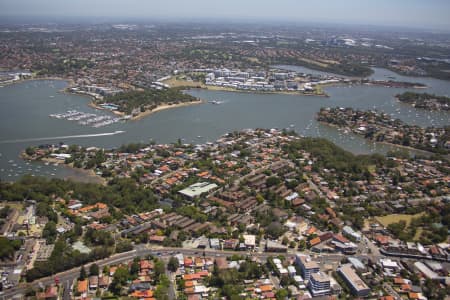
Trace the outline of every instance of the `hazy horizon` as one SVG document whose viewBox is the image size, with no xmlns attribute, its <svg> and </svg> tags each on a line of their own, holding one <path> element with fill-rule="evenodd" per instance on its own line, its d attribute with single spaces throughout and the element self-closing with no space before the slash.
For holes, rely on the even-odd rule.
<svg viewBox="0 0 450 300">
<path fill-rule="evenodd" d="M 280 0 L 276 2 L 249 0 L 245 1 L 231 0 L 220 2 L 201 0 L 194 0 L 190 1 L 180 0 L 153 1 L 135 0 L 122 1 L 116 0 L 81 0 L 73 1 L 49 0 L 0 0 L 0 20 L 4 22 L 34 20 L 53 22 L 57 21 L 86 20 L 90 22 L 113 21 L 156 21 L 244 22 L 312 23 L 393 27 L 424 29 L 433 29 L 450 31 L 450 1 L 440 0 L 423 1 L 419 0 L 396 0 L 395 2 L 386 0 L 371 1 L 363 0 L 324 0 L 317 2 L 298 0 Z"/>
</svg>

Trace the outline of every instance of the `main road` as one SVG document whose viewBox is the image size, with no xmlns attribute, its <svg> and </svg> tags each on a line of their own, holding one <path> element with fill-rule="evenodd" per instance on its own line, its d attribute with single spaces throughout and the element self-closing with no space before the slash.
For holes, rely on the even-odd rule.
<svg viewBox="0 0 450 300">
<path fill-rule="evenodd" d="M 96 263 L 101 268 L 107 265 L 114 265 L 129 261 L 136 257 L 144 257 L 148 255 L 157 255 L 163 257 L 168 257 L 175 253 L 180 253 L 193 256 L 195 255 L 202 256 L 203 254 L 210 257 L 219 256 L 226 256 L 226 257 L 238 254 L 244 255 L 248 255 L 248 252 L 244 252 L 204 249 L 190 249 L 170 247 L 152 247 L 149 245 L 141 245 L 136 245 L 134 250 L 113 255 L 108 258 L 86 264 L 84 268 L 88 269 L 92 263 Z M 70 288 L 71 284 L 79 275 L 80 267 L 77 267 L 54 275 L 36 280 L 30 283 L 23 283 L 13 288 L 6 290 L 0 297 L 1 300 L 14 299 L 21 299 L 29 288 L 37 288 L 53 284 L 56 276 L 65 289 Z M 271 256 L 286 255 L 293 255 L 295 254 L 265 252 L 261 253 L 257 252 L 251 252 L 249 256 L 257 257 L 264 260 Z M 329 256 L 329 259 L 339 261 L 345 256 L 334 254 Z M 66 290 L 64 293 L 64 299 L 69 299 L 70 295 Z M 322 254 L 324 256 L 328 255 Z"/>
</svg>

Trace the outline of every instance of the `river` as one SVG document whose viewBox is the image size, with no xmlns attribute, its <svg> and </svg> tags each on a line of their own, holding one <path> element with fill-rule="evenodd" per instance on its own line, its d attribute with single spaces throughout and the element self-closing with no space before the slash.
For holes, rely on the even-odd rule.
<svg viewBox="0 0 450 300">
<path fill-rule="evenodd" d="M 330 98 L 279 94 L 261 94 L 200 90 L 191 90 L 187 93 L 205 100 L 220 100 L 223 104 L 217 105 L 208 103 L 171 109 L 159 112 L 140 120 L 114 124 L 106 127 L 98 128 L 86 127 L 70 121 L 50 118 L 48 114 L 64 112 L 71 109 L 102 114 L 109 113 L 96 111 L 88 106 L 89 98 L 59 92 L 68 84 L 64 81 L 52 80 L 38 80 L 24 82 L 0 88 L 0 180 L 14 180 L 27 173 L 51 177 L 85 179 L 84 174 L 66 167 L 27 162 L 19 158 L 20 151 L 31 145 L 60 142 L 110 148 L 117 147 L 124 143 L 156 141 L 158 143 L 176 142 L 179 138 L 188 143 L 202 143 L 215 140 L 226 132 L 248 128 L 290 128 L 305 136 L 318 136 L 327 138 L 347 150 L 357 153 L 385 153 L 394 146 L 372 143 L 352 134 L 345 135 L 335 129 L 317 123 L 314 118 L 320 107 L 327 106 L 351 107 L 361 109 L 377 109 L 388 113 L 409 123 L 425 126 L 435 126 L 450 125 L 449 113 L 419 110 L 395 100 L 394 95 L 407 90 L 372 86 L 337 86 L 324 88 Z M 392 76 L 401 81 L 420 82 L 427 84 L 429 88 L 423 91 L 444 95 L 450 95 L 450 82 L 428 78 L 404 77 L 384 69 L 375 68 L 372 77 L 376 79 L 387 79 Z M 310 74 L 315 71 L 302 68 Z M 124 133 L 112 134 L 117 131 Z"/>
</svg>

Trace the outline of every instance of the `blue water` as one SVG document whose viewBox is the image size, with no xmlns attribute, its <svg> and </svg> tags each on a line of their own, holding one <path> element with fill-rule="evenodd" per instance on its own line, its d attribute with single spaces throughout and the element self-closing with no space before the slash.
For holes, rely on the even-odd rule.
<svg viewBox="0 0 450 300">
<path fill-rule="evenodd" d="M 18 157 L 20 152 L 28 146 L 47 143 L 59 143 L 58 139 L 22 141 L 28 139 L 86 135 L 124 131 L 124 133 L 112 135 L 72 138 L 61 138 L 61 142 L 110 148 L 133 142 L 147 142 L 151 140 L 161 143 L 177 142 L 178 137 L 189 143 L 202 143 L 215 140 L 227 132 L 248 128 L 291 128 L 303 135 L 325 137 L 347 150 L 357 153 L 384 153 L 394 147 L 370 142 L 358 136 L 343 134 L 335 129 L 317 123 L 314 118 L 320 107 L 327 106 L 353 107 L 360 109 L 377 109 L 388 113 L 409 123 L 425 126 L 441 126 L 450 124 L 449 113 L 419 110 L 397 101 L 393 96 L 406 90 L 372 86 L 328 87 L 325 90 L 331 97 L 317 97 L 294 95 L 245 93 L 201 90 L 191 90 L 187 93 L 205 100 L 221 100 L 223 104 L 217 105 L 207 103 L 161 111 L 140 120 L 114 124 L 106 127 L 96 128 L 82 126 L 70 121 L 48 118 L 49 114 L 62 112 L 72 109 L 100 114 L 107 114 L 107 112 L 97 111 L 87 106 L 90 100 L 86 97 L 66 94 L 58 92 L 67 85 L 64 81 L 29 81 L 0 88 L 0 179 L 5 180 L 14 180 L 27 173 L 52 177 L 67 177 L 84 178 L 80 173 L 64 167 L 24 162 Z M 376 69 L 373 78 L 386 80 L 388 76 L 395 76 L 396 80 L 425 83 L 430 87 L 424 91 L 444 95 L 450 95 L 450 82 L 428 78 L 418 78 L 401 76 L 384 69 Z M 16 143 L 10 140 L 22 140 Z"/>
</svg>

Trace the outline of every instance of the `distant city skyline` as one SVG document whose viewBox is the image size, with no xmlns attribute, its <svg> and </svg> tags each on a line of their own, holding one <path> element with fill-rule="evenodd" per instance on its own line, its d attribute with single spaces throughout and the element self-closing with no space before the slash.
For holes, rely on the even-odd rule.
<svg viewBox="0 0 450 300">
<path fill-rule="evenodd" d="M 123 20 L 144 19 L 186 20 L 195 21 L 209 20 L 226 21 L 279 21 L 305 23 L 305 22 L 374 25 L 409 27 L 414 28 L 450 30 L 450 1 L 444 0 L 379 0 L 375 1 L 363 0 L 323 0 L 319 1 L 289 0 L 268 1 L 264 0 L 231 0 L 223 1 L 201 0 L 157 0 L 153 1 L 141 0 L 79 0 L 73 1 L 51 0 L 0 0 L 0 24 L 2 19 L 46 19 L 50 20 L 81 17 L 94 18 Z"/>
</svg>

